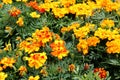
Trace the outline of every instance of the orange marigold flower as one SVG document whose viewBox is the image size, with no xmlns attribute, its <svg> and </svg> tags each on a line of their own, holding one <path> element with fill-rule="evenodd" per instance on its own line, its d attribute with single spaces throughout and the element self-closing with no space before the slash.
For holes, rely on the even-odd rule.
<svg viewBox="0 0 120 80">
<path fill-rule="evenodd" d="M 27 68 L 24 66 L 20 66 L 19 71 L 19 75 L 23 76 L 25 72 L 26 73 L 27 72 Z"/>
<path fill-rule="evenodd" d="M 30 1 L 28 4 L 28 6 L 30 6 L 34 9 L 42 13 L 46 12 L 45 11 L 45 9 L 40 7 L 36 1 Z"/>
<path fill-rule="evenodd" d="M 17 21 L 16 20 L 16 24 L 18 24 L 21 28 L 24 24 L 23 17 L 19 17 Z"/>
<path fill-rule="evenodd" d="M 8 67 L 12 68 L 14 63 L 17 61 L 13 58 L 5 57 L 4 56 L 1 60 L 1 62 L 0 63 L 4 66 L 1 66 L 5 69 Z"/>
<path fill-rule="evenodd" d="M 112 54 L 116 53 L 120 53 L 120 39 L 114 39 L 116 40 L 109 41 L 106 43 L 107 49 L 106 49 L 109 54 L 114 53 Z"/>
<path fill-rule="evenodd" d="M 114 26 L 114 21 L 112 20 L 106 19 L 102 21 L 100 25 L 101 25 L 102 28 L 106 27 L 110 28 Z"/>
<path fill-rule="evenodd" d="M 72 72 L 75 70 L 75 65 L 74 64 L 70 64 L 68 70 Z"/>
<path fill-rule="evenodd" d="M 18 16 L 21 12 L 20 10 L 15 7 L 12 8 L 12 9 L 8 11 L 10 15 L 14 17 Z"/>
<path fill-rule="evenodd" d="M 49 28 L 45 26 L 45 27 L 42 28 L 42 30 L 38 30 L 38 28 L 32 35 L 33 38 L 38 40 L 38 42 L 42 42 L 44 47 L 44 44 L 51 41 L 52 39 L 52 32 L 50 32 Z"/>
<path fill-rule="evenodd" d="M 64 45 L 65 45 L 65 42 L 62 40 L 55 40 L 54 42 L 50 44 L 50 46 L 52 49 L 51 55 L 56 56 L 54 57 L 58 57 L 58 59 L 62 59 L 63 57 L 67 56 L 69 52 Z"/>
<path fill-rule="evenodd" d="M 82 51 L 85 56 L 88 52 L 88 44 L 86 40 L 84 39 L 80 39 L 78 45 L 77 43 L 77 47 L 78 51 Z"/>
<path fill-rule="evenodd" d="M 87 38 L 88 47 L 89 46 L 96 46 L 98 42 L 99 44 L 100 42 L 99 38 L 98 38 L 94 36 L 92 37 Z"/>
<path fill-rule="evenodd" d="M 28 60 L 28 65 L 31 67 L 35 67 L 35 69 L 37 69 L 44 65 L 45 61 L 46 63 L 47 57 L 45 52 L 41 53 L 36 53 L 30 54 L 30 57 L 26 57 L 26 60 Z"/>
<path fill-rule="evenodd" d="M 95 74 L 97 71 L 99 76 L 102 80 L 102 78 L 106 78 L 107 74 L 107 72 L 108 71 L 104 70 L 104 68 L 95 68 L 94 71 Z"/>
<path fill-rule="evenodd" d="M 30 38 L 25 39 L 27 40 L 22 41 L 19 45 L 20 50 L 25 50 L 25 52 L 32 53 L 30 52 L 38 51 L 41 46 L 43 45 L 42 42 L 38 42 L 36 39 Z"/>
</svg>

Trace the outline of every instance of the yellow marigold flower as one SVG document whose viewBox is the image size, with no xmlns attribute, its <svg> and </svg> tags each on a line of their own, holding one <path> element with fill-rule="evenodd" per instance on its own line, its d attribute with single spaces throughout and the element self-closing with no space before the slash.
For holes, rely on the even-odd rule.
<svg viewBox="0 0 120 80">
<path fill-rule="evenodd" d="M 41 53 L 38 53 L 30 54 L 30 57 L 26 57 L 26 60 L 28 60 L 28 65 L 31 67 L 35 67 L 35 69 L 37 69 L 44 65 L 45 61 L 46 63 L 47 57 L 45 52 Z"/>
<path fill-rule="evenodd" d="M 8 4 L 12 4 L 12 0 L 2 0 L 3 3 Z"/>
<path fill-rule="evenodd" d="M 106 44 L 107 48 L 106 50 L 109 54 L 113 54 L 111 53 L 115 54 L 116 53 L 120 53 L 120 39 L 114 39 L 116 40 L 108 41 Z"/>
<path fill-rule="evenodd" d="M 34 76 L 36 77 L 30 76 L 28 80 L 39 80 L 40 76 L 39 78 L 39 75 Z"/>
<path fill-rule="evenodd" d="M 100 42 L 99 38 L 98 38 L 94 36 L 92 37 L 87 38 L 88 47 L 89 46 L 96 46 L 98 42 L 99 44 Z"/>
<path fill-rule="evenodd" d="M 99 29 L 95 31 L 94 36 L 97 36 L 101 39 L 107 39 L 110 34 L 111 36 L 111 31 L 109 30 L 104 29 L 100 28 L 97 28 Z"/>
<path fill-rule="evenodd" d="M 17 21 L 16 22 L 21 28 L 24 24 L 23 17 L 19 17 Z"/>
<path fill-rule="evenodd" d="M 26 73 L 27 72 L 27 68 L 24 66 L 20 66 L 19 70 L 18 68 L 19 72 L 19 75 L 23 76 L 25 72 Z"/>
<path fill-rule="evenodd" d="M 84 26 L 77 29 L 72 30 L 74 31 L 74 36 L 75 34 L 76 38 L 81 38 L 81 39 L 86 37 L 87 35 L 90 31 L 89 27 Z"/>
<path fill-rule="evenodd" d="M 63 18 L 66 14 L 70 13 L 69 12 L 68 8 L 53 8 L 52 10 L 56 18 Z"/>
<path fill-rule="evenodd" d="M 61 4 L 65 7 L 68 7 L 76 3 L 76 0 L 60 0 Z"/>
<path fill-rule="evenodd" d="M 3 64 L 3 68 L 6 69 L 6 67 L 8 67 L 12 68 L 14 63 L 17 61 L 13 58 L 3 57 L 1 60 L 1 64 Z"/>
<path fill-rule="evenodd" d="M 88 52 L 88 44 L 86 40 L 84 39 L 80 39 L 78 45 L 77 43 L 77 47 L 78 51 L 82 51 L 85 56 Z"/>
<path fill-rule="evenodd" d="M 32 18 L 39 18 L 40 16 L 40 14 L 38 14 L 35 12 L 31 12 L 30 15 Z"/>
<path fill-rule="evenodd" d="M 114 21 L 112 20 L 107 19 L 103 20 L 100 24 L 102 28 L 108 27 L 109 28 L 113 27 L 114 25 Z"/>
<path fill-rule="evenodd" d="M 77 28 L 81 26 L 80 25 L 79 23 L 72 23 L 71 25 L 66 28 L 68 28 L 68 32 Z"/>
<path fill-rule="evenodd" d="M 45 11 L 50 11 L 50 9 L 57 8 L 59 6 L 60 2 L 50 2 L 48 3 L 40 4 L 39 7 L 45 9 Z"/>
<path fill-rule="evenodd" d="M 72 72 L 75 70 L 75 65 L 74 64 L 70 64 L 68 70 Z"/>
<path fill-rule="evenodd" d="M 0 80 L 5 80 L 6 79 L 8 75 L 6 73 L 2 72 L 0 72 Z"/>
<path fill-rule="evenodd" d="M 62 40 L 55 40 L 54 42 L 50 44 L 50 46 L 52 49 L 51 55 L 57 57 L 59 58 L 57 59 L 62 59 L 62 58 L 67 56 L 69 52 L 66 48 L 65 46 L 65 42 Z"/>
</svg>

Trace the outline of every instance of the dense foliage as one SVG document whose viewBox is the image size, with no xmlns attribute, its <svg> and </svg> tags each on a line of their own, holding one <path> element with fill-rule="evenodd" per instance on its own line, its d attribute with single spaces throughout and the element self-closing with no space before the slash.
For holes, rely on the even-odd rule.
<svg viewBox="0 0 120 80">
<path fill-rule="evenodd" d="M 120 38 L 120 0 L 0 0 L 0 80 L 119 80 L 120 78 Z"/>
</svg>

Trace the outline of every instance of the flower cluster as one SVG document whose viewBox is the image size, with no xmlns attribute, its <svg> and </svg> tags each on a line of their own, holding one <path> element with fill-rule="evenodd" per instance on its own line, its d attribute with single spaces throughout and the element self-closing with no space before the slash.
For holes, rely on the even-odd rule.
<svg viewBox="0 0 120 80">
<path fill-rule="evenodd" d="M 99 78 L 99 76 L 102 80 L 109 79 L 109 75 L 106 70 L 110 71 L 110 75 L 112 80 L 115 78 L 119 78 L 120 80 L 119 69 L 117 72 L 120 62 L 120 21 L 119 23 L 120 17 L 120 0 L 1 0 L 0 3 L 0 80 L 6 80 L 4 79 L 11 80 L 15 79 L 25 80 L 39 80 L 56 79 L 54 80 L 61 79 L 59 80 L 73 79 L 77 78 L 83 80 L 88 80 L 86 79 L 94 80 L 94 78 Z M 104 68 L 93 68 L 96 67 L 100 67 L 105 66 Z M 113 70 L 110 70 L 115 67 L 117 67 Z M 95 72 L 99 75 L 94 75 Z"/>
<path fill-rule="evenodd" d="M 42 30 L 38 30 L 38 28 L 32 35 L 32 37 L 30 37 L 25 40 L 21 42 L 19 46 L 21 50 L 26 50 L 24 51 L 30 53 L 36 51 L 37 51 L 41 48 L 40 47 L 45 45 L 45 43 L 50 42 L 52 39 L 52 31 L 51 33 L 48 27 L 43 27 L 43 29 Z"/>
</svg>

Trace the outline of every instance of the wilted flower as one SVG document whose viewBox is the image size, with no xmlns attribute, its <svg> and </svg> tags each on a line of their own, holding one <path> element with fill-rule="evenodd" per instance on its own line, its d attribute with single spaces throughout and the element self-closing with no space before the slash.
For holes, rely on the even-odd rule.
<svg viewBox="0 0 120 80">
<path fill-rule="evenodd" d="M 97 71 L 99 76 L 102 80 L 102 78 L 106 78 L 107 74 L 107 72 L 108 71 L 104 70 L 104 68 L 95 68 L 94 71 L 95 74 Z"/>
<path fill-rule="evenodd" d="M 75 65 L 74 64 L 70 64 L 68 70 L 72 72 L 75 70 Z"/>
<path fill-rule="evenodd" d="M 27 68 L 24 66 L 20 66 L 19 71 L 19 75 L 23 76 L 25 72 L 26 73 L 27 72 Z"/>
</svg>

